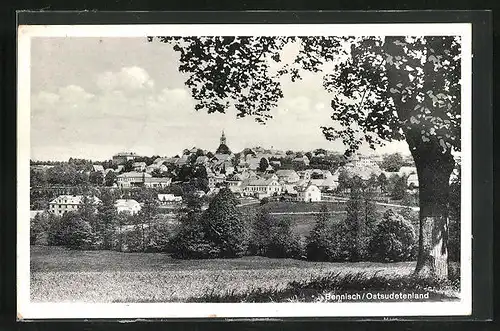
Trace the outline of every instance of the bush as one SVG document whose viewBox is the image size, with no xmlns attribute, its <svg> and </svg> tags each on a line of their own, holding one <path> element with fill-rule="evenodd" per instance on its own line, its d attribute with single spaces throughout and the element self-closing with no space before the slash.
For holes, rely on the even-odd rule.
<svg viewBox="0 0 500 331">
<path fill-rule="evenodd" d="M 271 234 L 271 239 L 266 251 L 266 256 L 274 258 L 302 258 L 303 252 L 302 245 L 300 241 L 300 238 L 292 233 L 291 225 L 291 221 L 287 218 L 283 218 L 278 221 L 276 225 L 272 227 Z"/>
<path fill-rule="evenodd" d="M 329 261 L 332 255 L 335 245 L 333 234 L 330 227 L 330 221 L 327 214 L 328 210 L 325 204 L 320 207 L 320 214 L 318 214 L 315 225 L 306 239 L 306 256 L 308 260 L 317 261 Z"/>
<path fill-rule="evenodd" d="M 50 225 L 50 214 L 46 212 L 42 212 L 44 213 L 39 213 L 35 215 L 35 217 L 31 220 L 30 225 L 30 244 L 35 245 L 44 245 L 48 244 L 48 232 Z"/>
<path fill-rule="evenodd" d="M 172 257 L 182 259 L 196 259 L 215 258 L 220 254 L 220 250 L 214 243 L 207 240 L 205 230 L 203 225 L 200 221 L 200 215 L 191 214 L 180 220 L 182 221 L 177 232 L 173 237 L 170 243 L 170 249 L 172 253 Z"/>
<path fill-rule="evenodd" d="M 372 260 L 383 262 L 395 262 L 412 260 L 414 257 L 416 242 L 416 237 L 414 227 L 400 215 L 389 209 L 384 215 L 384 217 L 377 225 L 373 235 L 369 244 L 369 253 Z"/>
<path fill-rule="evenodd" d="M 350 247 L 353 245 L 345 234 L 348 229 L 345 219 L 343 221 L 330 224 L 324 228 L 326 229 L 320 232 L 313 229 L 310 235 L 307 239 L 306 252 L 307 259 L 313 261 L 343 262 L 351 259 Z"/>
<path fill-rule="evenodd" d="M 71 212 L 69 212 L 60 217 L 51 214 L 49 218 L 48 235 L 47 237 L 48 245 L 58 246 L 62 246 L 67 245 L 68 240 L 67 239 L 67 233 L 68 233 L 66 228 L 69 221 L 75 214 Z"/>
<path fill-rule="evenodd" d="M 233 194 L 228 188 L 222 188 L 212 200 L 209 205 L 208 209 L 204 212 L 198 211 L 188 211 L 187 215 L 181 219 L 181 224 L 177 232 L 173 237 L 171 246 L 174 257 L 187 259 L 194 258 L 229 258 L 240 257 L 246 252 L 248 239 L 247 234 L 246 225 L 237 207 L 238 201 Z"/>
<path fill-rule="evenodd" d="M 170 226 L 164 222 L 160 221 L 161 220 L 156 220 L 147 231 L 147 235 L 148 239 L 145 249 L 148 252 L 165 252 L 169 251 L 170 245 L 171 235 Z"/>
<path fill-rule="evenodd" d="M 203 214 L 201 221 L 206 238 L 208 242 L 218 248 L 219 253 L 219 257 L 228 258 L 241 257 L 247 250 L 248 237 L 247 228 L 242 216 L 237 206 L 240 202 L 227 187 L 220 190 L 210 203 L 208 208 Z"/>
<path fill-rule="evenodd" d="M 140 225 L 135 225 L 132 230 L 127 231 L 121 234 L 122 238 L 122 245 L 121 250 L 128 252 L 144 252 L 143 230 Z"/>
<path fill-rule="evenodd" d="M 93 248 L 93 236 L 92 229 L 89 223 L 84 221 L 79 216 L 75 215 L 70 218 L 66 228 L 66 242 L 66 246 L 73 249 L 86 250 Z"/>
<path fill-rule="evenodd" d="M 249 243 L 248 251 L 250 255 L 255 255 L 266 256 L 267 254 L 268 247 L 271 241 L 271 232 L 273 224 L 273 221 L 267 210 L 260 210 L 257 215 L 256 219 L 253 221 L 252 226 Z"/>
</svg>

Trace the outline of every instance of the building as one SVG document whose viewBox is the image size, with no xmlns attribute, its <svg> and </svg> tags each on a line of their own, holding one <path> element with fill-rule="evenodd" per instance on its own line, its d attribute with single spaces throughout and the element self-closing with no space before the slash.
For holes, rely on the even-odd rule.
<svg viewBox="0 0 500 331">
<path fill-rule="evenodd" d="M 147 178 L 151 178 L 152 176 L 151 175 L 144 172 L 138 172 L 132 171 L 134 172 L 129 172 L 121 174 L 117 176 L 117 183 L 118 187 L 125 188 L 133 187 L 144 186 L 145 180 Z"/>
<path fill-rule="evenodd" d="M 120 199 L 116 200 L 114 205 L 117 210 L 118 213 L 124 212 L 133 215 L 137 214 L 141 209 L 141 206 L 136 200 L 132 199 Z"/>
<path fill-rule="evenodd" d="M 231 151 L 229 148 L 226 143 L 226 139 L 224 131 L 222 131 L 222 134 L 220 140 L 220 144 L 216 151 L 216 155 L 219 154 L 225 154 L 229 155 L 233 153 Z"/>
<path fill-rule="evenodd" d="M 305 155 L 301 157 L 297 157 L 292 160 L 294 163 L 306 166 L 309 166 L 310 162 L 309 158 Z"/>
<path fill-rule="evenodd" d="M 55 215 L 60 216 L 67 212 L 74 212 L 78 210 L 84 202 L 84 196 L 80 195 L 60 195 L 49 203 L 49 211 Z M 89 201 L 95 205 L 100 204 L 101 200 L 94 196 L 89 197 Z"/>
<path fill-rule="evenodd" d="M 311 184 L 305 187 L 301 187 L 297 188 L 297 195 L 296 197 L 297 201 L 312 202 L 322 201 L 321 200 L 321 192 L 319 188 L 316 186 Z"/>
<path fill-rule="evenodd" d="M 132 166 L 133 170 L 138 172 L 142 172 L 146 170 L 146 163 L 144 162 L 134 162 Z"/>
<path fill-rule="evenodd" d="M 113 163 L 117 164 L 118 165 L 122 165 L 131 160 L 133 160 L 139 157 L 137 154 L 131 152 L 129 153 L 125 152 L 121 152 L 113 156 L 112 159 Z"/>
<path fill-rule="evenodd" d="M 105 172 L 104 168 L 103 166 L 98 164 L 94 164 L 93 167 L 93 171 L 96 172 L 100 172 L 104 174 Z"/>
<path fill-rule="evenodd" d="M 411 189 L 420 187 L 419 186 L 418 175 L 416 173 L 410 174 L 407 178 L 407 187 Z"/>
<path fill-rule="evenodd" d="M 408 176 L 412 174 L 416 174 L 417 172 L 416 167 L 408 166 L 403 166 L 399 169 L 398 174 L 399 172 L 399 176 Z"/>
<path fill-rule="evenodd" d="M 210 159 L 206 156 L 202 155 L 203 156 L 198 156 L 195 161 L 195 164 L 198 165 L 204 165 L 208 164 L 209 160 Z"/>
<path fill-rule="evenodd" d="M 259 198 L 268 197 L 273 195 L 277 195 L 281 194 L 282 188 L 278 181 L 274 179 L 270 179 L 266 180 L 267 179 L 259 179 L 249 180 L 246 184 L 243 190 L 243 194 L 246 196 L 255 196 Z"/>
<path fill-rule="evenodd" d="M 168 171 L 168 167 L 166 166 L 167 165 L 154 163 L 146 167 L 146 172 L 150 174 L 154 171 L 157 170 L 161 172 L 166 172 Z"/>
<path fill-rule="evenodd" d="M 144 185 L 145 187 L 154 188 L 166 188 L 166 187 L 170 186 L 172 179 L 167 177 L 145 177 L 144 180 Z"/>
<path fill-rule="evenodd" d="M 239 174 L 234 174 L 232 175 L 227 177 L 226 180 L 227 185 L 230 190 L 234 193 L 242 194 L 242 187 L 243 179 L 241 175 Z"/>
<path fill-rule="evenodd" d="M 176 165 L 181 166 L 186 165 L 184 164 L 188 163 L 189 159 L 189 155 L 185 154 L 183 155 L 179 158 L 177 159 L 176 164 Z"/>
<path fill-rule="evenodd" d="M 223 174 L 215 174 L 212 172 L 211 172 L 207 174 L 208 180 L 208 185 L 210 189 L 211 189 L 215 188 L 217 184 L 224 183 L 226 179 L 226 176 Z"/>
<path fill-rule="evenodd" d="M 171 204 L 180 203 L 182 202 L 182 198 L 181 196 L 177 196 L 173 194 L 158 194 L 158 200 L 159 200 L 161 205 L 166 205 Z"/>
</svg>

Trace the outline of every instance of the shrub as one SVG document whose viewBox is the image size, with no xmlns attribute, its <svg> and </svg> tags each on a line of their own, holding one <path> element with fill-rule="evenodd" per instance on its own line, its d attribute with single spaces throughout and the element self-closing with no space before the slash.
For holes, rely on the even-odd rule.
<svg viewBox="0 0 500 331">
<path fill-rule="evenodd" d="M 308 260 L 317 261 L 328 261 L 331 259 L 332 253 L 336 244 L 334 241 L 333 234 L 330 228 L 329 223 L 329 219 L 327 214 L 328 210 L 326 205 L 322 205 L 320 209 L 320 214 L 318 214 L 317 219 L 315 225 L 306 239 L 306 256 Z"/>
<path fill-rule="evenodd" d="M 177 232 L 173 237 L 170 243 L 170 249 L 172 253 L 172 257 L 182 259 L 191 259 L 212 258 L 217 257 L 220 253 L 220 249 L 211 242 L 206 239 L 206 235 L 204 227 L 200 219 L 200 215 L 192 214 L 181 219 L 181 223 Z"/>
<path fill-rule="evenodd" d="M 83 220 L 79 216 L 75 215 L 70 218 L 66 228 L 66 246 L 73 249 L 86 250 L 91 249 L 93 245 L 93 234 L 92 229 L 89 223 Z"/>
<path fill-rule="evenodd" d="M 255 255 L 266 256 L 267 254 L 268 247 L 271 241 L 271 232 L 273 224 L 273 221 L 267 210 L 260 210 L 258 213 L 256 218 L 253 222 L 249 241 L 249 245 L 248 250 L 250 255 Z"/>
<path fill-rule="evenodd" d="M 60 217 L 51 214 L 49 218 L 48 235 L 47 239 L 48 241 L 48 245 L 58 246 L 62 246 L 66 245 L 68 241 L 67 236 L 68 233 L 66 229 L 69 221 L 75 214 L 72 212 L 69 212 Z"/>
<path fill-rule="evenodd" d="M 46 245 L 48 242 L 48 232 L 50 224 L 50 215 L 46 212 L 42 212 L 44 213 L 39 213 L 35 215 L 35 217 L 31 220 L 30 225 L 30 244 Z"/>
<path fill-rule="evenodd" d="M 339 225 L 339 230 L 343 232 L 343 234 L 339 239 L 344 246 L 340 249 L 349 251 L 349 260 L 354 261 L 366 259 L 368 252 L 368 246 L 374 230 L 377 217 L 376 207 L 371 200 L 371 194 L 364 190 L 351 190 L 350 197 L 346 204 L 346 213 L 347 213 L 345 221 Z"/>
<path fill-rule="evenodd" d="M 147 243 L 144 249 L 148 252 L 166 252 L 169 250 L 170 246 L 171 235 L 170 226 L 164 222 L 160 220 L 156 220 L 147 231 Z"/>
<path fill-rule="evenodd" d="M 123 251 L 130 252 L 144 252 L 143 230 L 140 225 L 136 224 L 133 229 L 125 232 L 121 234 L 122 238 Z"/>
<path fill-rule="evenodd" d="M 229 188 L 225 187 L 220 190 L 210 203 L 208 209 L 205 211 L 201 220 L 204 228 L 205 238 L 210 244 L 218 248 L 219 253 L 219 257 L 230 258 L 242 256 L 246 252 L 247 246 L 247 228 L 242 216 L 237 206 L 239 202 L 232 193 Z"/>
<path fill-rule="evenodd" d="M 329 224 L 319 219 L 315 227 L 311 232 L 307 239 L 306 252 L 307 259 L 313 261 L 324 261 L 337 262 L 350 260 L 351 256 L 350 250 L 352 245 L 346 233 L 349 230 L 345 220 Z"/>
<path fill-rule="evenodd" d="M 412 225 L 400 215 L 391 210 L 388 210 L 381 221 L 377 225 L 369 245 L 369 251 L 372 260 L 384 262 L 395 262 L 411 260 L 414 256 L 416 239 L 415 231 Z"/>
<path fill-rule="evenodd" d="M 274 258 L 299 258 L 303 256 L 303 251 L 301 243 L 299 237 L 293 234 L 291 227 L 291 222 L 288 218 L 283 218 L 278 221 L 276 225 L 272 227 L 271 234 L 271 240 L 267 248 L 266 256 Z"/>
</svg>

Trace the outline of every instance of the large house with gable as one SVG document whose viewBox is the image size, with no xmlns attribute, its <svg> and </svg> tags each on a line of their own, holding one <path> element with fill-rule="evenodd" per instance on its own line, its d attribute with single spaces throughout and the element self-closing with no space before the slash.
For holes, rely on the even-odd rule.
<svg viewBox="0 0 500 331">
<path fill-rule="evenodd" d="M 80 195 L 61 195 L 49 202 L 49 212 L 57 216 L 61 216 L 67 212 L 77 212 L 84 202 L 84 196 Z M 102 201 L 94 196 L 89 197 L 89 201 L 95 205 L 97 205 Z"/>
<path fill-rule="evenodd" d="M 277 180 L 273 179 L 266 179 L 261 178 L 257 179 L 251 179 L 246 182 L 242 193 L 246 196 L 254 196 L 260 199 L 261 198 L 268 197 L 281 194 L 282 190 L 282 186 Z"/>
</svg>

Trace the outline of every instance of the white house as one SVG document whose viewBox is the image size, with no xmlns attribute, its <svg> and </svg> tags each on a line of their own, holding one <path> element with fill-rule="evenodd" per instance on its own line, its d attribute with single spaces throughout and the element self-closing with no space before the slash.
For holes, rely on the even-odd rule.
<svg viewBox="0 0 500 331">
<path fill-rule="evenodd" d="M 80 208 L 84 201 L 84 196 L 80 195 L 60 195 L 49 203 L 49 211 L 55 215 L 60 216 L 67 212 L 72 212 L 76 211 Z M 100 204 L 101 200 L 94 196 L 89 197 L 91 202 L 95 205 Z"/>
<path fill-rule="evenodd" d="M 115 209 L 116 207 L 118 213 L 123 212 L 133 215 L 137 214 L 141 209 L 141 206 L 136 200 L 132 199 L 119 199 L 115 201 Z"/>
<path fill-rule="evenodd" d="M 133 172 L 135 171 L 131 172 L 123 173 L 117 176 L 117 183 L 118 187 L 126 188 L 138 186 L 143 186 L 146 178 L 150 178 L 153 177 L 149 174 L 142 172 Z"/>
<path fill-rule="evenodd" d="M 310 185 L 306 187 L 301 187 L 297 188 L 297 200 L 299 201 L 310 202 L 314 202 L 321 201 L 321 193 L 320 189 L 316 186 L 311 184 L 312 185 Z"/>
<path fill-rule="evenodd" d="M 145 187 L 156 188 L 164 188 L 168 187 L 171 183 L 172 179 L 167 177 L 145 177 L 144 180 L 144 185 Z"/>
<path fill-rule="evenodd" d="M 182 197 L 180 196 L 176 196 L 173 194 L 158 194 L 158 199 L 162 205 L 164 205 L 174 203 L 178 203 L 182 202 Z"/>
<path fill-rule="evenodd" d="M 234 193 L 242 193 L 242 187 L 243 179 L 241 175 L 239 174 L 234 174 L 232 175 L 227 177 L 226 180 L 227 185 L 230 190 Z"/>
<path fill-rule="evenodd" d="M 93 167 L 93 171 L 96 172 L 100 172 L 104 174 L 105 172 L 104 168 L 103 166 L 98 164 L 94 164 Z"/>
<path fill-rule="evenodd" d="M 415 173 L 411 174 L 407 177 L 407 187 L 410 188 L 418 188 L 419 186 L 418 175 Z"/>
<path fill-rule="evenodd" d="M 308 157 L 304 155 L 305 156 L 299 157 L 297 157 L 292 160 L 292 162 L 299 164 L 301 164 L 307 166 L 309 165 L 310 161 Z"/>
<path fill-rule="evenodd" d="M 135 171 L 141 172 L 146 170 L 146 163 L 144 162 L 134 162 L 132 166 L 132 167 L 134 170 Z"/>
<path fill-rule="evenodd" d="M 299 181 L 300 179 L 299 175 L 298 174 L 295 170 L 278 170 L 277 169 L 276 174 L 279 180 L 284 182 L 287 183 L 295 183 Z"/>
<path fill-rule="evenodd" d="M 399 176 L 408 176 L 412 174 L 416 174 L 417 172 L 416 167 L 410 166 L 402 166 L 399 170 L 398 172 Z"/>
<path fill-rule="evenodd" d="M 215 188 L 217 184 L 222 183 L 224 183 L 226 179 L 226 176 L 223 174 L 219 174 L 217 175 L 211 172 L 207 174 L 208 180 L 208 185 L 210 189 Z"/>
<path fill-rule="evenodd" d="M 243 190 L 244 195 L 249 196 L 256 196 L 260 198 L 267 197 L 271 196 L 276 194 L 277 195 L 281 194 L 282 187 L 277 180 L 273 179 L 255 179 L 253 180 L 249 180 L 245 186 Z"/>
</svg>

